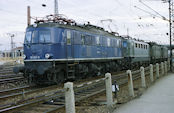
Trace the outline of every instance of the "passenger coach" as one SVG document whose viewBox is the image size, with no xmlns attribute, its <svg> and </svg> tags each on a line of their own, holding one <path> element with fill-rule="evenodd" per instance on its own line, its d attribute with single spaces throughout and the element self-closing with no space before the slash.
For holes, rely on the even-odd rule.
<svg viewBox="0 0 174 113">
<path fill-rule="evenodd" d="M 148 65 L 150 61 L 150 57 L 149 53 L 150 49 L 149 48 L 149 44 L 142 41 L 133 39 L 128 37 L 129 38 L 123 40 L 127 42 L 127 46 L 126 50 L 124 47 L 123 51 L 125 59 L 128 61 L 129 67 L 138 67 L 142 65 Z"/>
</svg>

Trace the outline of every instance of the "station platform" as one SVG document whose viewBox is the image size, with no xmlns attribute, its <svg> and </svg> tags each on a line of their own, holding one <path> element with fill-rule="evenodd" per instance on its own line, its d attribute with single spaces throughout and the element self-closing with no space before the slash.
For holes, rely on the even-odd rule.
<svg viewBox="0 0 174 113">
<path fill-rule="evenodd" d="M 158 80 L 150 87 L 143 93 L 143 95 L 138 98 L 131 101 L 125 104 L 119 108 L 113 111 L 115 112 L 112 113 L 173 113 L 174 111 L 174 74 L 172 73 L 170 73 L 166 76 L 162 77 Z"/>
</svg>

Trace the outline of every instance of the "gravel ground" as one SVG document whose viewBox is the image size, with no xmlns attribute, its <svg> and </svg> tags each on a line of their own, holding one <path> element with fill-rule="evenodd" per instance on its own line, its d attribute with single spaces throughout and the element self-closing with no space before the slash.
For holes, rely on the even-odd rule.
<svg viewBox="0 0 174 113">
<path fill-rule="evenodd" d="M 27 85 L 27 81 L 23 80 L 25 81 L 19 81 L 11 83 L 0 84 L 0 90 L 11 89 L 12 88 L 19 87 Z M 19 64 L 17 63 L 13 61 L 14 62 L 10 61 L 12 62 L 6 61 L 0 61 L 0 66 L 1 64 L 5 66 L 6 65 L 14 65 Z"/>
<path fill-rule="evenodd" d="M 20 87 L 27 85 L 27 81 L 23 80 L 24 81 L 19 81 L 11 83 L 0 84 L 0 90 L 4 90 L 13 88 Z"/>
<path fill-rule="evenodd" d="M 110 113 L 115 109 L 119 108 L 119 107 L 128 102 L 132 100 L 132 99 L 139 98 L 146 89 L 146 88 L 142 88 L 141 85 L 141 80 L 140 78 L 138 79 L 133 81 L 135 97 L 134 98 L 130 97 L 129 96 L 128 92 L 128 88 L 127 84 L 120 86 L 120 90 L 117 95 L 118 99 L 117 97 L 117 104 L 114 104 L 113 109 L 113 110 L 109 111 L 107 110 L 106 105 L 106 99 L 105 92 L 101 93 L 103 94 L 97 95 L 91 98 L 80 103 L 76 104 L 76 112 L 79 113 Z M 155 83 L 151 83 L 150 78 L 150 76 L 148 75 L 146 75 L 146 82 L 147 88 L 149 87 Z M 114 97 L 114 94 L 113 95 Z M 115 102 L 115 99 L 114 100 Z"/>
</svg>

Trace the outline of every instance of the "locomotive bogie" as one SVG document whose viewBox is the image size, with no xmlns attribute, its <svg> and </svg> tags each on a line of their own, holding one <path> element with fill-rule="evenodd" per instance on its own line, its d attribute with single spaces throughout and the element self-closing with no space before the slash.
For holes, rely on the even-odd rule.
<svg viewBox="0 0 174 113">
<path fill-rule="evenodd" d="M 61 62 L 57 61 L 48 62 L 46 61 L 39 61 L 27 62 L 29 61 L 25 62 L 25 77 L 28 79 L 29 83 L 44 84 L 51 84 L 60 83 L 66 80 L 70 80 L 66 73 L 66 61 Z M 78 79 L 87 78 L 91 77 L 104 75 L 104 73 L 109 72 L 118 71 L 123 69 L 124 65 L 123 59 L 118 60 L 103 60 L 93 61 L 95 60 L 89 61 L 73 61 L 71 62 L 75 63 L 75 77 L 76 81 Z"/>
</svg>

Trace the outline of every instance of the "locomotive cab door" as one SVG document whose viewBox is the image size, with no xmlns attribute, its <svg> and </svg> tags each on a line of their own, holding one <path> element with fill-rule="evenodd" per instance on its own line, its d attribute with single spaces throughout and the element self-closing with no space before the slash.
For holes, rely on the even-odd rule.
<svg viewBox="0 0 174 113">
<path fill-rule="evenodd" d="M 71 31 L 67 30 L 66 33 L 66 57 L 68 58 L 72 58 L 73 57 L 72 52 L 73 54 L 72 48 L 73 50 L 72 43 L 72 36 Z"/>
</svg>

